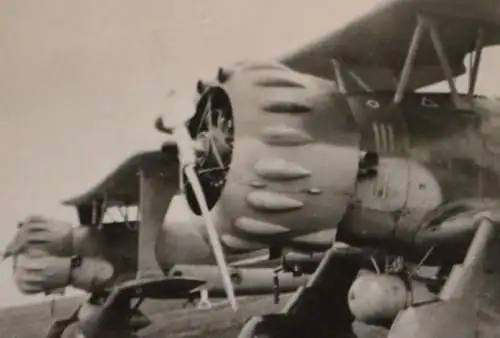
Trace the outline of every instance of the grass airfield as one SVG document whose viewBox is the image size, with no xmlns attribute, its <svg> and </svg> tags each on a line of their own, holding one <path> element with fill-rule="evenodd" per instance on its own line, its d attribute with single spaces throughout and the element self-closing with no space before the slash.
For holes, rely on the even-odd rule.
<svg viewBox="0 0 500 338">
<path fill-rule="evenodd" d="M 279 311 L 284 305 L 289 296 L 282 296 L 280 304 L 276 305 L 272 302 L 272 297 L 248 297 L 239 299 L 240 309 L 236 314 L 227 304 L 219 304 L 208 310 L 199 310 L 191 306 L 183 308 L 184 301 L 173 300 L 169 301 L 145 301 L 141 308 L 146 315 L 153 321 L 152 325 L 140 332 L 139 337 L 144 338 L 236 338 L 242 326 L 251 316 Z M 50 324 L 54 319 L 67 317 L 85 299 L 79 297 L 58 299 L 55 303 L 54 313 L 52 317 L 50 300 L 40 303 L 0 309 L 0 338 L 44 338 Z M 387 337 L 387 331 L 383 329 L 359 324 L 355 324 L 355 332 L 358 338 L 383 338 Z"/>
<path fill-rule="evenodd" d="M 284 304 L 286 298 L 282 296 L 282 302 L 278 305 L 273 304 L 272 297 L 250 297 L 239 299 L 240 309 L 236 314 L 226 303 L 218 305 L 218 300 L 214 300 L 215 306 L 209 310 L 199 310 L 191 306 L 183 308 L 184 301 L 173 300 L 169 301 L 159 301 L 147 300 L 141 307 L 146 316 L 152 320 L 153 324 L 140 332 L 139 337 L 144 338 L 187 338 L 202 337 L 235 338 L 242 326 L 250 316 L 266 312 L 278 311 Z M 0 338 L 44 338 L 50 323 L 55 319 L 67 317 L 85 298 L 76 297 L 75 298 L 59 299 L 55 301 L 54 313 L 51 317 L 51 301 L 46 301 L 39 303 L 0 309 Z"/>
</svg>

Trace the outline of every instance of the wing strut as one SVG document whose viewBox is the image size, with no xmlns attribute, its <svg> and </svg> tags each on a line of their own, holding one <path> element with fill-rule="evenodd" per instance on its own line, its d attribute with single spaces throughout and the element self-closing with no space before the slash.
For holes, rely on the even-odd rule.
<svg viewBox="0 0 500 338">
<path fill-rule="evenodd" d="M 79 221 L 81 225 L 95 226 L 99 226 L 102 222 L 106 208 L 106 198 L 93 199 L 90 204 L 85 204 L 75 205 L 76 209 L 77 209 Z"/>
<path fill-rule="evenodd" d="M 474 52 L 474 56 L 473 63 L 471 57 L 471 71 L 469 79 L 469 90 L 468 94 L 470 98 L 474 95 L 476 86 L 479 69 L 484 43 L 484 30 L 481 26 L 478 30 L 475 48 Z"/>
<path fill-rule="evenodd" d="M 459 98 L 458 93 L 453 76 L 453 73 L 440 37 L 434 21 L 428 18 L 424 18 L 425 25 L 429 31 L 431 39 L 438 57 L 445 76 L 450 88 L 452 97 L 456 105 L 459 105 Z"/>
<path fill-rule="evenodd" d="M 371 93 L 374 91 L 368 83 L 367 83 L 351 69 L 345 69 L 340 61 L 336 59 L 331 59 L 331 63 L 332 63 L 335 70 L 335 75 L 340 92 L 345 94 L 350 93 L 351 89 L 344 77 L 345 76 L 350 78 L 354 83 L 357 89 L 367 93 Z"/>
<path fill-rule="evenodd" d="M 394 98 L 394 103 L 399 104 L 402 100 L 404 96 L 404 92 L 406 88 L 410 78 L 413 68 L 414 61 L 417 55 L 418 50 L 423 34 L 425 31 L 425 26 L 424 22 L 419 15 L 417 25 L 414 32 L 411 44 L 409 48 L 408 54 L 406 59 L 404 65 Z"/>
<path fill-rule="evenodd" d="M 163 273 L 157 261 L 155 250 L 159 232 L 161 228 L 167 209 L 173 196 L 177 191 L 177 185 L 164 178 L 161 173 L 155 172 L 147 172 L 142 169 L 139 173 L 140 186 L 140 196 L 139 201 L 140 219 L 138 245 L 138 261 L 137 278 L 152 277 L 162 277 Z"/>
<path fill-rule="evenodd" d="M 425 32 L 428 31 L 434 48 L 436 52 L 439 62 L 449 86 L 454 103 L 459 108 L 467 108 L 466 103 L 461 99 L 456 87 L 452 69 L 436 25 L 435 19 L 423 15 L 419 15 L 412 39 L 396 90 L 393 100 L 394 104 L 399 104 L 402 100 L 413 70 L 413 66 L 418 52 L 419 47 Z M 472 67 L 469 80 L 469 98 L 473 95 L 475 88 L 480 61 L 483 47 L 484 37 L 484 31 L 480 26 L 477 33 L 474 55 L 474 64 Z"/>
</svg>

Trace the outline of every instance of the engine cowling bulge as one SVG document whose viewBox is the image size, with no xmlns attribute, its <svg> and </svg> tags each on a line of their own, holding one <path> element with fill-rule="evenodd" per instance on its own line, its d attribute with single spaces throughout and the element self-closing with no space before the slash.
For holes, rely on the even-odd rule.
<svg viewBox="0 0 500 338">
<path fill-rule="evenodd" d="M 234 136 L 233 151 L 230 167 L 217 210 L 230 222 L 229 227 L 245 233 L 265 223 L 272 225 L 267 229 L 299 231 L 324 228 L 325 223 L 335 227 L 344 214 L 354 189 L 359 158 L 359 135 L 345 98 L 339 94 L 333 82 L 295 72 L 278 63 L 246 62 L 227 72 L 224 83 L 219 84 L 229 98 L 234 118 Z"/>
<path fill-rule="evenodd" d="M 13 271 L 14 279 L 20 291 L 29 294 L 48 292 L 71 285 L 76 288 L 90 292 L 103 289 L 112 282 L 114 278 L 128 272 L 135 272 L 136 250 L 130 250 L 136 248 L 136 235 L 127 230 L 104 229 L 100 230 L 89 227 L 72 227 L 70 223 L 47 217 L 38 216 L 27 218 L 20 226 L 18 231 L 6 250 L 6 255 L 14 258 Z"/>
<path fill-rule="evenodd" d="M 16 284 L 20 291 L 26 294 L 34 294 L 44 292 L 50 292 L 57 289 L 64 288 L 70 285 L 78 289 L 90 292 L 103 289 L 111 279 L 114 271 L 112 265 L 108 262 L 102 259 L 96 258 L 82 258 L 76 267 L 72 266 L 73 262 L 71 258 L 43 255 L 39 255 L 32 253 L 18 255 L 15 259 L 14 269 L 13 273 Z"/>
<path fill-rule="evenodd" d="M 424 284 L 415 280 L 405 282 L 401 277 L 393 275 L 377 274 L 369 272 L 364 272 L 359 275 L 357 279 L 353 282 L 348 294 L 348 301 L 349 307 L 356 320 L 371 325 L 389 325 L 395 319 L 399 312 L 415 304 L 437 299 L 436 295 L 430 292 Z"/>
</svg>

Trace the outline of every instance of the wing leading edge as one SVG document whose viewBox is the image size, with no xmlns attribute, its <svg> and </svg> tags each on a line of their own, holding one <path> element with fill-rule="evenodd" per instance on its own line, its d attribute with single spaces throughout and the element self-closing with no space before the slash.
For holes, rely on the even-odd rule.
<svg viewBox="0 0 500 338">
<path fill-rule="evenodd" d="M 496 0 L 391 0 L 379 6 L 340 29 L 328 34 L 317 40 L 281 57 L 280 61 L 296 71 L 334 80 L 335 76 L 332 60 L 339 61 L 353 67 L 363 67 L 372 69 L 388 70 L 393 76 L 392 80 L 398 79 L 405 61 L 419 15 L 438 17 L 441 21 L 438 27 L 446 54 L 450 60 L 453 76 L 459 76 L 465 72 L 464 61 L 466 54 L 474 51 L 478 28 L 482 28 L 485 33 L 483 44 L 484 47 L 500 44 L 500 14 Z M 415 74 L 407 85 L 414 89 L 442 81 L 446 79 L 440 66 L 430 37 L 425 35 L 420 45 L 414 66 Z"/>
<path fill-rule="evenodd" d="M 100 202 L 105 201 L 107 207 L 118 206 L 127 206 L 138 205 L 140 196 L 140 183 L 139 176 L 141 172 L 149 173 L 154 172 L 160 173 L 165 179 L 178 180 L 178 165 L 177 152 L 176 148 L 172 146 L 167 152 L 157 151 L 141 152 L 130 157 L 121 164 L 103 180 L 94 187 L 83 193 L 63 201 L 63 205 L 76 207 L 85 206 L 91 206 L 96 201 Z"/>
</svg>

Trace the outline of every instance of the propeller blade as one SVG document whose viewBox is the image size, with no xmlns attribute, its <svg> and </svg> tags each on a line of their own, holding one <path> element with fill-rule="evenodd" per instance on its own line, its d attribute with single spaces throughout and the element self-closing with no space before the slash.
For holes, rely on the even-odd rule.
<svg viewBox="0 0 500 338">
<path fill-rule="evenodd" d="M 230 303 L 235 312 L 238 308 L 235 296 L 233 285 L 231 281 L 229 270 L 227 265 L 219 238 L 211 218 L 208 207 L 205 200 L 202 188 L 195 171 L 193 163 L 185 167 L 185 173 L 190 182 L 203 216 L 213 251 L 220 270 L 225 290 Z"/>
<path fill-rule="evenodd" d="M 172 133 L 178 148 L 178 154 L 181 171 L 183 171 L 191 184 L 193 191 L 201 211 L 215 258 L 221 274 L 223 284 L 229 301 L 234 311 L 238 310 L 234 289 L 231 280 L 229 270 L 218 235 L 210 215 L 209 209 L 206 201 L 202 187 L 195 170 L 196 160 L 197 142 L 192 139 L 188 129 L 185 125 L 179 125 L 175 128 L 172 128 Z M 170 129 L 166 128 L 162 120 L 158 119 L 156 123 L 157 129 L 164 132 L 169 133 Z M 208 113 L 208 108 L 205 113 Z"/>
</svg>

